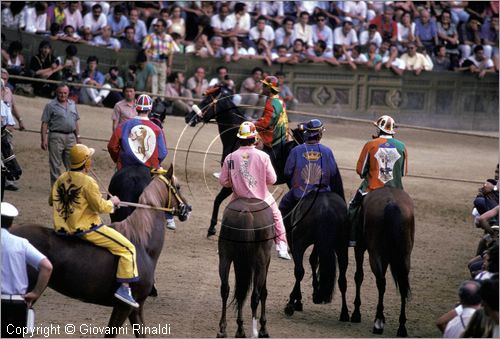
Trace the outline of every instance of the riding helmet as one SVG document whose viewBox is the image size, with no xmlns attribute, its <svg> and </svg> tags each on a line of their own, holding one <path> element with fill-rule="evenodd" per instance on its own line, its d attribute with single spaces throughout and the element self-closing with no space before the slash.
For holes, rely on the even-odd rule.
<svg viewBox="0 0 500 339">
<path fill-rule="evenodd" d="M 252 139 L 256 137 L 258 133 L 257 132 L 255 125 L 251 122 L 245 121 L 240 125 L 239 130 L 237 134 L 237 137 L 241 139 Z"/>
<path fill-rule="evenodd" d="M 262 84 L 270 88 L 277 93 L 280 92 L 279 81 L 277 77 L 273 76 L 268 76 L 263 80 L 261 80 Z"/>
<path fill-rule="evenodd" d="M 70 169 L 78 169 L 85 165 L 87 167 L 91 166 L 89 160 L 94 153 L 96 151 L 92 148 L 90 148 L 85 145 L 81 144 L 75 144 L 70 151 Z"/>
<path fill-rule="evenodd" d="M 321 136 L 323 131 L 324 131 L 323 123 L 318 119 L 312 119 L 304 126 L 305 130 L 304 135 L 307 138 L 311 138 L 316 136 L 319 135 Z"/>
<path fill-rule="evenodd" d="M 387 115 L 382 115 L 384 116 L 379 117 L 377 121 L 376 121 L 372 123 L 376 126 L 382 131 L 387 134 L 393 135 L 395 132 L 394 130 L 396 126 L 395 127 L 395 122 L 393 118 Z"/>
<path fill-rule="evenodd" d="M 136 111 L 139 112 L 149 111 L 152 110 L 153 102 L 150 96 L 145 94 L 143 94 L 139 96 L 136 101 Z"/>
</svg>

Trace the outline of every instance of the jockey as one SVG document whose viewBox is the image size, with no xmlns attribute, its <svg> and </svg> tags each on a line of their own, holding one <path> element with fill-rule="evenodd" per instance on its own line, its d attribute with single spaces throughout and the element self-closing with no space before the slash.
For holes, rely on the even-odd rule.
<svg viewBox="0 0 500 339">
<path fill-rule="evenodd" d="M 70 151 L 70 171 L 64 172 L 54 183 L 49 199 L 49 203 L 53 208 L 54 228 L 59 235 L 72 235 L 88 241 L 97 246 L 105 248 L 114 255 L 119 256 L 118 269 L 116 274 L 117 280 L 121 285 L 114 294 L 115 297 L 133 307 L 137 308 L 139 305 L 132 296 L 129 283 L 139 280 L 137 267 L 135 246 L 119 232 L 103 224 L 99 213 L 112 213 L 115 206 L 119 205 L 120 201 L 118 197 L 112 196 L 108 201 L 102 198 L 99 187 L 95 180 L 86 174 L 91 170 L 93 149 L 81 144 L 75 144 Z"/>
<path fill-rule="evenodd" d="M 305 143 L 297 146 L 291 150 L 286 163 L 284 173 L 286 177 L 290 179 L 291 183 L 291 190 L 285 194 L 280 203 L 279 208 L 283 216 L 283 219 L 287 229 L 290 229 L 291 223 L 291 215 L 294 208 L 299 201 L 311 191 L 326 192 L 332 192 L 336 193 L 345 201 L 342 179 L 332 151 L 329 147 L 320 143 L 324 129 L 322 122 L 317 119 L 312 119 L 304 126 L 305 130 L 304 135 Z"/>
<path fill-rule="evenodd" d="M 285 102 L 278 94 L 280 91 L 278 79 L 274 76 L 268 76 L 263 80 L 261 81 L 263 85 L 262 94 L 268 96 L 262 117 L 255 122 L 255 125 L 259 133 L 260 138 L 264 145 L 264 151 L 269 154 L 271 154 L 272 148 L 279 145 L 284 146 L 287 140 L 288 120 Z"/>
<path fill-rule="evenodd" d="M 366 143 L 363 148 L 357 162 L 356 171 L 363 180 L 358 190 L 349 205 L 349 216 L 351 223 L 351 240 L 348 245 L 352 247 L 356 245 L 356 235 L 361 231 L 360 209 L 364 195 L 376 189 L 384 187 L 393 187 L 403 189 L 402 180 L 402 176 L 407 175 L 407 152 L 404 143 L 394 138 L 395 130 L 395 124 L 394 119 L 386 115 L 382 115 L 378 120 L 372 123 L 378 128 L 378 135 L 372 140 Z"/>
<path fill-rule="evenodd" d="M 127 166 L 138 165 L 143 165 L 152 169 L 160 169 L 161 163 L 167 155 L 166 141 L 162 129 L 149 119 L 148 116 L 152 109 L 153 101 L 148 95 L 142 94 L 136 99 L 136 109 L 138 116 L 128 120 L 121 124 L 115 129 L 111 138 L 108 143 L 108 151 L 112 159 L 117 165 L 118 170 Z M 166 213 L 167 224 L 167 228 L 172 229 L 176 229 L 175 223 L 172 215 Z"/>
<path fill-rule="evenodd" d="M 243 122 L 240 127 L 237 135 L 240 140 L 240 148 L 234 152 L 229 154 L 224 161 L 219 181 L 224 187 L 231 187 L 233 191 L 232 200 L 239 198 L 255 198 L 265 201 L 272 209 L 276 235 L 275 241 L 278 253 L 278 257 L 289 260 L 291 259 L 288 253 L 288 249 L 285 229 L 283 225 L 282 216 L 272 195 L 268 190 L 267 185 L 273 184 L 277 179 L 276 174 L 271 164 L 269 156 L 255 147 L 257 132 L 255 125 L 250 122 Z"/>
</svg>

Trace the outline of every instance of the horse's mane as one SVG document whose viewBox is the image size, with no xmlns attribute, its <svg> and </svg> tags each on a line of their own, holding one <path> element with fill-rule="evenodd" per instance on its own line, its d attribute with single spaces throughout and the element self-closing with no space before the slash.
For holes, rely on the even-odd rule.
<svg viewBox="0 0 500 339">
<path fill-rule="evenodd" d="M 136 208 L 131 215 L 121 222 L 119 222 L 114 224 L 115 228 L 127 238 L 133 242 L 138 243 L 144 246 L 149 242 L 156 220 L 159 216 L 163 220 L 164 216 L 164 212 L 145 208 Z M 155 177 L 140 195 L 138 203 L 158 207 L 164 207 L 167 199 L 168 192 L 165 183 L 160 180 L 159 178 Z"/>
</svg>

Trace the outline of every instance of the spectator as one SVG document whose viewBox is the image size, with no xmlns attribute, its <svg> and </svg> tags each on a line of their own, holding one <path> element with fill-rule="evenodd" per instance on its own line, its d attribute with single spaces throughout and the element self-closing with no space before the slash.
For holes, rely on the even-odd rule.
<svg viewBox="0 0 500 339">
<path fill-rule="evenodd" d="M 129 11 L 129 25 L 133 27 L 135 30 L 135 40 L 138 44 L 142 44 L 143 41 L 147 34 L 147 30 L 144 21 L 140 20 L 139 17 L 139 13 L 137 9 L 134 8 Z"/>
<path fill-rule="evenodd" d="M 322 13 L 316 14 L 316 24 L 312 26 L 313 35 L 312 39 L 314 44 L 321 40 L 326 43 L 326 49 L 331 52 L 333 51 L 333 32 L 331 28 L 326 25 L 326 15 Z"/>
<path fill-rule="evenodd" d="M 460 23 L 467 23 L 469 19 L 469 14 L 466 10 L 465 12 L 465 7 L 467 7 L 468 3 L 468 1 L 459 0 L 457 1 L 444 1 L 440 4 L 446 8 L 447 6 L 451 11 L 452 22 L 453 22 L 458 28 Z"/>
<path fill-rule="evenodd" d="M 499 246 L 497 241 L 487 249 L 483 259 L 482 271 L 475 276 L 475 280 L 483 280 L 490 279 L 493 275 L 499 271 Z M 498 216 L 498 209 L 497 214 Z"/>
<path fill-rule="evenodd" d="M 192 93 L 193 98 L 202 98 L 204 93 L 207 89 L 209 87 L 207 79 L 205 78 L 205 74 L 206 72 L 204 68 L 204 67 L 199 66 L 201 67 L 197 67 L 195 73 L 192 77 L 187 80 L 187 87 Z"/>
<path fill-rule="evenodd" d="M 147 60 L 147 57 L 144 52 L 140 51 L 137 57 L 137 67 L 135 73 L 135 89 L 138 91 L 152 92 L 153 82 L 154 77 L 155 79 L 156 74 L 156 70 L 154 66 Z"/>
<path fill-rule="evenodd" d="M 459 32 L 459 36 L 460 42 L 459 49 L 463 60 L 467 59 L 471 54 L 473 48 L 478 45 L 481 45 L 481 33 L 480 29 L 481 23 L 481 19 L 475 16 L 471 16 L 467 24 L 463 24 Z"/>
<path fill-rule="evenodd" d="M 458 291 L 459 301 L 460 299 L 460 305 L 456 307 L 451 311 L 441 317 L 442 319 L 437 322 L 448 321 L 447 323 L 442 324 L 440 328 L 445 327 L 443 337 L 446 338 L 460 338 L 472 316 L 481 305 L 481 297 L 479 292 L 480 286 L 478 282 L 471 280 L 466 280 L 460 284 Z"/>
<path fill-rule="evenodd" d="M 433 51 L 438 44 L 438 40 L 437 27 L 434 18 L 431 18 L 430 13 L 425 9 L 420 10 L 420 16 L 416 19 L 415 32 L 416 43 L 417 47 L 425 47 L 428 54 L 432 54 Z"/>
<path fill-rule="evenodd" d="M 257 41 L 257 45 L 255 50 L 251 46 L 248 50 L 248 54 L 250 59 L 255 59 L 262 60 L 267 63 L 268 67 L 272 65 L 272 56 L 271 47 L 269 46 L 267 41 L 263 38 L 259 38 Z"/>
<path fill-rule="evenodd" d="M 335 28 L 333 35 L 334 35 L 334 44 L 343 46 L 345 50 L 351 50 L 354 46 L 358 45 L 358 40 L 356 32 L 353 28 L 353 23 L 349 20 L 344 20 L 342 26 Z"/>
<path fill-rule="evenodd" d="M 249 32 L 249 37 L 256 47 L 258 39 L 265 39 L 269 48 L 272 48 L 274 44 L 275 35 L 272 27 L 266 24 L 266 20 L 264 16 L 260 16 L 257 20 L 256 26 L 252 27 Z"/>
<path fill-rule="evenodd" d="M 232 91 L 235 92 L 235 85 L 233 80 L 229 78 L 228 70 L 226 66 L 220 66 L 216 69 L 217 75 L 217 77 L 213 78 L 209 81 L 209 87 L 217 85 L 221 85 L 226 87 Z M 233 103 L 237 106 L 240 104 L 241 100 L 241 96 L 238 94 L 234 94 L 232 99 Z"/>
<path fill-rule="evenodd" d="M 284 6 L 283 1 L 261 1 L 260 4 L 260 15 L 264 16 L 265 19 L 272 23 L 274 27 L 280 27 L 282 24 L 285 17 L 284 14 Z"/>
<path fill-rule="evenodd" d="M 434 65 L 433 70 L 436 71 L 447 71 L 452 69 L 450 59 L 447 53 L 446 47 L 444 45 L 440 45 L 436 47 L 436 49 L 435 53 L 432 57 L 432 60 Z"/>
<path fill-rule="evenodd" d="M 191 91 L 184 86 L 185 78 L 183 72 L 174 72 L 168 77 L 168 82 L 166 86 L 164 95 L 168 97 L 182 97 L 192 99 Z M 193 104 L 193 100 L 184 100 L 177 98 L 167 98 L 167 100 L 171 100 L 173 104 L 173 114 L 176 115 L 184 116 L 191 111 L 191 108 Z"/>
<path fill-rule="evenodd" d="M 377 52 L 377 45 L 374 43 L 370 43 L 368 49 L 367 53 L 365 55 L 367 59 L 367 64 L 366 64 L 368 68 L 372 68 L 376 71 L 380 70 L 382 66 L 382 58 Z"/>
<path fill-rule="evenodd" d="M 208 43 L 207 36 L 203 34 L 200 36 L 202 43 L 203 47 L 199 51 L 199 56 L 202 57 L 209 57 L 209 56 L 217 58 L 222 58 L 227 54 L 223 47 L 223 39 L 218 36 L 213 36 Z M 242 39 L 243 38 L 237 38 Z"/>
<path fill-rule="evenodd" d="M 479 190 L 479 191 L 474 201 L 474 206 L 477 210 L 480 215 L 490 210 L 499 205 L 499 194 L 497 186 L 497 180 L 493 179 L 487 179 Z M 498 225 L 498 220 L 495 219 L 491 221 Z"/>
<path fill-rule="evenodd" d="M 344 15 L 350 17 L 352 21 L 356 31 L 360 31 L 366 26 L 364 26 L 368 18 L 368 9 L 367 5 L 365 1 L 346 1 L 344 4 Z"/>
<path fill-rule="evenodd" d="M 426 58 L 424 54 L 418 53 L 416 47 L 415 43 L 411 42 L 412 43 L 408 43 L 408 51 L 401 56 L 401 59 L 405 62 L 406 70 L 412 71 L 415 75 L 419 75 L 423 70 L 428 71 L 433 70 Z"/>
<path fill-rule="evenodd" d="M 376 45 L 377 49 L 381 46 L 382 42 L 382 38 L 380 34 L 377 30 L 377 26 L 374 24 L 370 24 L 367 30 L 364 31 L 359 34 L 359 43 L 361 47 L 367 48 L 369 44 L 373 43 Z"/>
<path fill-rule="evenodd" d="M 451 15 L 448 10 L 444 10 L 441 15 L 440 21 L 437 25 L 439 41 L 440 44 L 445 46 L 446 52 L 450 59 L 452 68 L 458 67 L 459 63 L 459 55 L 458 44 L 459 46 L 458 32 L 455 26 L 451 21 Z"/>
<path fill-rule="evenodd" d="M 491 73 L 495 72 L 494 67 L 493 61 L 491 59 L 487 59 L 484 55 L 484 51 L 483 46 L 479 45 L 474 48 L 474 55 L 466 59 L 462 64 L 460 70 L 467 70 L 474 74 L 477 73 L 479 78 L 483 78 L 487 73 Z"/>
<path fill-rule="evenodd" d="M 231 28 L 235 36 L 245 38 L 243 39 L 248 39 L 248 35 L 251 27 L 251 18 L 247 11 L 247 5 L 241 2 L 237 2 L 234 7 L 234 12 L 228 16 L 229 21 L 234 23 L 234 26 Z"/>
<path fill-rule="evenodd" d="M 77 34 L 74 27 L 70 25 L 66 25 L 63 30 L 63 32 L 58 35 L 58 40 L 63 40 L 63 41 L 75 43 L 80 41 L 81 37 Z"/>
<path fill-rule="evenodd" d="M 231 45 L 224 50 L 224 60 L 228 63 L 232 61 L 236 62 L 242 58 L 246 59 L 250 58 L 250 54 L 249 49 L 243 46 L 244 39 L 240 37 L 234 39 L 230 39 L 230 43 Z M 252 53 L 254 56 L 256 52 L 254 48 L 250 48 L 252 49 Z M 213 39 L 216 37 L 212 38 Z"/>
<path fill-rule="evenodd" d="M 107 25 L 107 19 L 105 15 L 102 10 L 102 6 L 97 3 L 92 6 L 92 10 L 84 16 L 83 20 L 84 24 L 83 25 L 83 29 L 84 33 L 90 32 L 94 36 L 98 35 L 102 33 L 102 28 Z"/>
<path fill-rule="evenodd" d="M 303 40 L 297 38 L 294 42 L 292 53 L 292 59 L 294 63 L 301 63 L 306 61 L 307 59 L 307 51 Z"/>
<path fill-rule="evenodd" d="M 123 88 L 123 95 L 124 99 L 118 102 L 114 105 L 112 117 L 112 132 L 122 123 L 137 116 L 137 112 L 135 108 L 135 91 L 134 87 L 130 84 L 126 84 Z"/>
<path fill-rule="evenodd" d="M 52 100 L 46 105 L 42 115 L 41 134 L 41 147 L 44 151 L 48 150 L 49 154 L 50 182 L 51 188 L 61 173 L 60 168 L 63 164 L 67 171 L 70 169 L 70 150 L 73 145 L 80 142 L 79 127 L 78 121 L 80 117 L 74 101 L 68 99 L 69 93 L 69 87 L 61 83 L 56 90 L 56 98 Z"/>
<path fill-rule="evenodd" d="M 182 39 L 184 39 L 186 35 L 186 27 L 184 19 L 182 16 L 182 10 L 180 6 L 178 5 L 174 5 L 171 7 L 170 14 L 170 18 L 168 28 L 168 32 L 169 34 L 176 33 L 180 35 Z"/>
<path fill-rule="evenodd" d="M 14 219 L 18 214 L 18 210 L 11 204 L 3 201 L 0 208 L 1 212 L 1 245 L 2 269 L 1 292 L 2 319 L 1 320 L 1 334 L 3 338 L 10 337 L 14 337 L 18 329 L 27 329 L 27 312 L 39 298 L 47 286 L 53 269 L 51 262 L 26 239 L 10 234 L 9 230 L 12 224 Z M 29 266 L 38 271 L 36 283 L 32 290 L 28 290 L 29 284 L 27 268 Z"/>
<path fill-rule="evenodd" d="M 2 9 L 1 14 L 1 25 L 11 29 L 19 29 L 23 27 L 25 20 L 25 10 L 24 12 L 25 5 L 25 1 L 12 1 Z"/>
<path fill-rule="evenodd" d="M 491 58 L 494 56 L 498 56 L 499 50 L 498 46 L 499 42 L 499 38 L 498 34 L 499 28 L 499 19 L 498 15 L 492 17 L 488 20 L 486 20 L 481 30 L 481 34 L 480 35 L 483 43 L 482 45 L 484 49 L 484 53 L 486 58 Z"/>
<path fill-rule="evenodd" d="M 309 13 L 305 11 L 301 11 L 299 18 L 299 22 L 294 25 L 294 35 L 295 39 L 301 39 L 307 47 L 313 46 L 313 32 L 312 27 L 309 23 Z"/>
<path fill-rule="evenodd" d="M 52 48 L 50 42 L 44 39 L 39 46 L 39 53 L 31 58 L 29 70 L 35 78 L 39 78 L 60 81 L 61 77 L 60 71 L 65 67 L 59 63 L 52 53 Z M 55 85 L 46 83 L 36 82 L 33 84 L 34 90 L 36 95 L 47 97 L 51 97 L 55 88 Z"/>
<path fill-rule="evenodd" d="M 397 22 L 393 18 L 394 13 L 394 9 L 387 3 L 384 7 L 383 14 L 375 17 L 370 23 L 377 25 L 377 30 L 381 35 L 383 40 L 389 40 L 392 42 L 396 42 L 398 35 L 398 29 Z"/>
<path fill-rule="evenodd" d="M 389 51 L 391 44 L 390 40 L 383 40 L 381 45 L 378 50 L 378 52 L 381 56 L 382 58 L 390 56 L 389 55 Z"/>
<path fill-rule="evenodd" d="M 120 46 L 121 48 L 137 50 L 137 51 L 141 49 L 141 45 L 138 44 L 135 39 L 135 28 L 132 26 L 127 26 L 125 29 L 124 33 L 125 33 L 123 37 L 120 38 Z"/>
<path fill-rule="evenodd" d="M 123 79 L 120 75 L 118 67 L 112 66 L 109 70 L 105 77 L 105 84 L 109 85 L 115 89 L 123 89 L 125 84 Z M 123 99 L 122 93 L 119 91 L 110 91 L 109 95 L 106 96 L 102 101 L 102 102 L 105 107 L 112 108 L 114 107 L 116 103 Z"/>
<path fill-rule="evenodd" d="M 65 22 L 65 10 L 67 5 L 67 1 L 59 1 L 54 4 L 48 7 L 47 14 L 47 27 L 49 27 L 53 24 L 55 23 L 61 27 L 63 27 Z"/>
<path fill-rule="evenodd" d="M 224 38 L 227 38 L 235 36 L 235 34 L 233 31 L 235 24 L 231 19 L 229 15 L 230 11 L 229 4 L 227 3 L 222 3 L 219 10 L 219 14 L 214 15 L 211 19 L 211 25 L 213 29 L 215 34 Z"/>
<path fill-rule="evenodd" d="M 23 123 L 23 120 L 20 115 L 11 89 L 7 86 L 9 78 L 9 72 L 5 69 L 1 68 L 1 78 L 2 82 L 1 91 L 1 99 L 6 105 L 10 107 L 12 115 L 15 117 L 19 125 L 19 130 L 22 131 L 26 128 Z"/>
<path fill-rule="evenodd" d="M 172 37 L 169 34 L 165 33 L 166 23 L 163 19 L 159 19 L 153 23 L 154 33 L 148 35 L 144 40 L 143 45 L 149 60 L 155 69 L 155 73 L 153 76 L 152 93 L 157 94 L 163 94 L 165 91 L 166 76 L 170 74 L 173 61 L 174 45 Z"/>
<path fill-rule="evenodd" d="M 24 74 L 25 61 L 22 53 L 23 45 L 18 41 L 14 41 L 10 43 L 8 50 L 8 58 L 6 61 L 6 67 L 9 72 L 9 74 L 20 75 Z"/>
<path fill-rule="evenodd" d="M 416 23 L 412 22 L 412 18 L 410 12 L 406 12 L 402 15 L 401 22 L 397 24 L 397 42 L 398 50 L 402 53 L 407 52 L 407 44 L 410 42 L 415 42 L 416 39 L 415 34 L 415 29 Z"/>
<path fill-rule="evenodd" d="M 294 59 L 290 53 L 288 53 L 287 49 L 284 45 L 280 45 L 277 47 L 277 51 L 276 53 L 272 53 L 272 57 L 271 57 L 273 62 L 283 64 L 296 64 L 298 61 Z"/>
<path fill-rule="evenodd" d="M 81 30 L 83 26 L 83 20 L 80 9 L 80 2 L 78 1 L 70 1 L 68 6 L 64 9 L 64 20 L 63 27 L 67 26 L 71 26 L 77 31 Z"/>
<path fill-rule="evenodd" d="M 314 45 L 312 48 L 308 49 L 307 54 L 307 60 L 310 62 L 319 63 L 324 62 L 328 59 L 334 58 L 333 57 L 333 51 L 327 49 L 327 44 L 322 40 L 318 40 Z"/>
<path fill-rule="evenodd" d="M 261 83 L 263 70 L 259 67 L 255 67 L 251 72 L 251 76 L 246 78 L 242 83 L 240 88 L 241 104 L 243 105 L 258 106 L 259 102 L 260 95 L 262 91 L 262 85 Z M 256 119 L 258 113 L 260 109 L 253 107 L 249 108 L 245 108 L 245 114 L 249 119 L 251 118 Z"/>
<path fill-rule="evenodd" d="M 87 67 L 82 76 L 83 84 L 94 86 L 97 88 L 82 87 L 80 94 L 80 102 L 86 104 L 90 104 L 96 106 L 103 106 L 102 101 L 110 94 L 109 88 L 111 88 L 110 84 L 105 84 L 105 78 L 103 74 L 97 69 L 98 63 L 98 58 L 95 56 L 89 56 L 87 59 Z"/>
<path fill-rule="evenodd" d="M 399 53 L 398 52 L 398 47 L 395 45 L 391 45 L 389 53 L 389 55 L 382 57 L 382 61 L 383 65 L 386 69 L 390 69 L 393 72 L 400 76 L 404 73 L 406 66 L 404 62 L 401 58 L 398 57 Z"/>
<path fill-rule="evenodd" d="M 492 277 L 492 278 L 482 282 L 480 289 L 480 293 L 482 301 L 482 305 L 486 316 L 490 319 L 490 324 L 494 325 L 490 337 L 495 338 L 499 336 L 499 284 L 498 273 Z"/>
<path fill-rule="evenodd" d="M 109 14 L 107 18 L 107 25 L 110 26 L 113 33 L 113 37 L 118 38 L 122 37 L 125 31 L 125 28 L 129 26 L 129 22 L 127 18 L 124 14 L 124 11 L 122 6 L 118 4 L 113 8 L 113 14 Z"/>
<path fill-rule="evenodd" d="M 363 54 L 362 55 L 360 46 L 354 46 L 354 47 L 351 52 L 347 51 L 344 47 L 343 53 L 344 57 L 340 59 L 338 59 L 339 63 L 342 64 L 349 65 L 352 70 L 357 70 L 357 66 L 360 65 L 366 65 L 368 61 L 367 56 Z"/>
<path fill-rule="evenodd" d="M 81 71 L 80 66 L 80 60 L 77 55 L 79 51 L 75 45 L 71 44 L 66 47 L 64 56 L 59 58 L 60 60 L 60 64 L 64 67 L 62 70 L 62 80 L 69 82 L 75 82 L 80 80 L 80 75 Z"/>
<path fill-rule="evenodd" d="M 283 26 L 278 28 L 275 33 L 275 44 L 278 46 L 284 46 L 287 50 L 291 49 L 296 38 L 294 34 L 294 22 L 293 18 L 288 17 L 284 19 Z"/>
<path fill-rule="evenodd" d="M 47 23 L 47 3 L 43 1 L 39 1 L 41 2 L 36 2 L 34 7 L 27 7 L 25 10 L 25 28 L 24 26 L 25 32 L 42 34 L 48 32 L 49 25 Z"/>
<path fill-rule="evenodd" d="M 286 105 L 287 111 L 294 110 L 295 110 L 296 106 L 298 103 L 298 101 L 294 96 L 291 90 L 288 85 L 287 86 L 285 82 L 286 80 L 286 76 L 284 72 L 279 71 L 275 73 L 275 75 L 279 81 L 280 89 L 279 96 L 284 100 Z"/>
<path fill-rule="evenodd" d="M 121 47 L 120 43 L 116 38 L 112 37 L 113 33 L 113 32 L 110 25 L 107 25 L 102 27 L 101 32 L 102 30 L 102 34 L 94 37 L 93 41 L 93 45 L 100 47 L 104 47 L 118 51 Z"/>
</svg>

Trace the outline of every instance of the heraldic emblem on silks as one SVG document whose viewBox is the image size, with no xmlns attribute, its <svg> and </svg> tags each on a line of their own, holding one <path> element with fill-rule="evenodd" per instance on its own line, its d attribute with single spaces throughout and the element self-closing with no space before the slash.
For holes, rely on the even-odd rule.
<svg viewBox="0 0 500 339">
<path fill-rule="evenodd" d="M 79 205 L 79 200 L 80 194 L 82 187 L 78 187 L 75 185 L 69 182 L 70 184 L 67 189 L 63 182 L 56 189 L 56 197 L 53 199 L 56 204 L 56 210 L 61 218 L 63 218 L 66 222 L 75 209 L 75 205 Z"/>
<path fill-rule="evenodd" d="M 396 148 L 388 143 L 380 145 L 378 150 L 375 154 L 375 158 L 377 159 L 379 167 L 379 175 L 378 177 L 384 184 L 393 179 L 393 170 L 395 163 L 401 156 L 398 152 Z"/>
<path fill-rule="evenodd" d="M 135 125 L 130 131 L 128 138 L 128 142 L 130 149 L 133 153 L 137 159 L 144 163 L 151 157 L 155 149 L 156 145 L 156 136 L 153 130 L 149 126 L 143 125 Z"/>
</svg>

